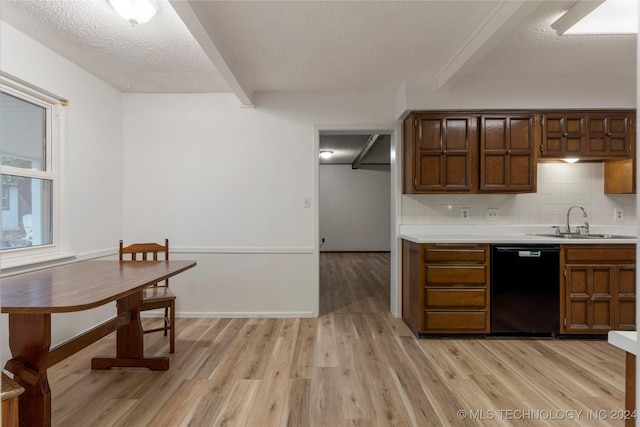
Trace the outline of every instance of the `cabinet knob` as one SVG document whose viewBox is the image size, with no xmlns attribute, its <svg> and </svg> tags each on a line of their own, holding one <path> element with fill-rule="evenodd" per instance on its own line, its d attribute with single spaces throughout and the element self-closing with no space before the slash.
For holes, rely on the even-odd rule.
<svg viewBox="0 0 640 427">
<path fill-rule="evenodd" d="M 612 136 L 612 134 L 610 131 L 608 134 L 607 132 L 607 136 L 610 136 L 608 137 Z"/>
<path fill-rule="evenodd" d="M 568 135 L 569 134 L 565 132 L 564 134 L 563 132 L 563 137 L 567 137 Z"/>
<path fill-rule="evenodd" d="M 507 154 L 511 154 L 511 150 L 507 150 Z"/>
</svg>

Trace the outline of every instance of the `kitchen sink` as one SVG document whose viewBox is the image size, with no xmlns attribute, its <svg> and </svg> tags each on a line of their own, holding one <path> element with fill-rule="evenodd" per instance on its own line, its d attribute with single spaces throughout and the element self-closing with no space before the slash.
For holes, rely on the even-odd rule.
<svg viewBox="0 0 640 427">
<path fill-rule="evenodd" d="M 552 237 L 562 239 L 636 239 L 636 237 L 628 235 L 604 234 L 590 234 L 586 235 L 582 234 L 566 233 L 560 234 L 550 233 L 532 234 L 534 233 L 528 235 L 546 237 Z"/>
</svg>

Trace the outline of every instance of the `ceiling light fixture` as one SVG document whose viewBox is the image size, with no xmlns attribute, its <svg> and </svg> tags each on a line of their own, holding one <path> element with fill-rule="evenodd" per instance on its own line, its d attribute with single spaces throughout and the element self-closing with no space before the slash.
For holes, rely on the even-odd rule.
<svg viewBox="0 0 640 427">
<path fill-rule="evenodd" d="M 333 155 L 333 151 L 325 150 L 321 150 L 319 153 L 320 157 L 324 159 L 328 159 Z"/>
<path fill-rule="evenodd" d="M 135 25 L 148 22 L 156 13 L 156 7 L 148 0 L 108 0 L 117 13 L 123 18 L 133 25 Z"/>
<path fill-rule="evenodd" d="M 582 0 L 577 3 L 551 25 L 556 31 L 558 35 L 601 34 L 636 34 L 638 30 L 637 0 Z"/>
</svg>

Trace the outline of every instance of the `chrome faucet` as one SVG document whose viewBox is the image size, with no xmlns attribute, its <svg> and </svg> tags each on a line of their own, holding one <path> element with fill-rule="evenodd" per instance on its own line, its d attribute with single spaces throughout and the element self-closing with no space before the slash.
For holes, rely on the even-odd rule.
<svg viewBox="0 0 640 427">
<path fill-rule="evenodd" d="M 567 212 L 566 223 L 566 233 L 571 233 L 570 222 L 570 214 L 572 209 L 574 208 L 578 208 L 582 211 L 584 219 L 588 217 L 586 210 L 581 206 L 579 205 L 574 205 L 569 208 Z M 584 223 L 585 234 L 588 235 L 589 233 L 589 224 L 587 220 L 585 220 Z M 576 231 L 579 235 L 579 228 L 581 227 L 576 227 Z"/>
</svg>

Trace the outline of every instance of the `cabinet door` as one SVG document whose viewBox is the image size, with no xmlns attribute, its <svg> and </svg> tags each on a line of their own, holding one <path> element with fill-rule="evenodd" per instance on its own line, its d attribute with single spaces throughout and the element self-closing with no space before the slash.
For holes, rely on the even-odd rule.
<svg viewBox="0 0 640 427">
<path fill-rule="evenodd" d="M 402 318 L 413 331 L 417 333 L 421 328 L 423 322 L 424 310 L 422 305 L 424 289 L 423 282 L 423 270 L 424 272 L 422 249 L 420 244 L 415 243 L 402 239 Z"/>
<path fill-rule="evenodd" d="M 481 117 L 480 134 L 480 189 L 487 191 L 504 191 L 531 192 L 535 191 L 535 179 L 536 175 L 534 157 L 535 149 L 538 145 L 534 115 L 513 116 L 509 115 L 486 115 Z"/>
<path fill-rule="evenodd" d="M 617 266 L 615 271 L 617 286 L 617 300 L 615 330 L 627 330 L 632 331 L 636 330 L 635 312 L 636 302 L 635 288 L 636 284 L 635 265 L 625 265 L 621 266 Z"/>
<path fill-rule="evenodd" d="M 543 131 L 541 153 L 541 157 L 564 158 L 579 158 L 585 153 L 585 131 L 586 115 L 581 113 L 569 114 L 561 114 L 545 114 L 543 117 Z"/>
<path fill-rule="evenodd" d="M 467 116 L 449 116 L 424 114 L 415 116 L 414 125 L 416 127 L 414 156 L 415 165 L 414 188 L 415 192 L 470 191 L 477 188 L 477 127 L 476 118 Z"/>
<path fill-rule="evenodd" d="M 616 160 L 612 160 L 604 162 L 604 194 L 636 194 L 636 166 L 635 159 L 629 158 L 630 159 Z"/>
<path fill-rule="evenodd" d="M 605 158 L 620 157 L 627 157 L 631 156 L 630 118 L 628 114 L 624 112 L 618 113 L 590 113 L 587 120 L 588 126 L 588 136 L 585 155 L 588 157 Z"/>
<path fill-rule="evenodd" d="M 614 291 L 614 273 L 615 267 L 608 265 L 589 266 L 585 265 L 566 265 L 565 298 L 566 303 L 564 321 L 564 332 L 573 333 L 600 333 L 612 330 L 615 322 Z"/>
</svg>

